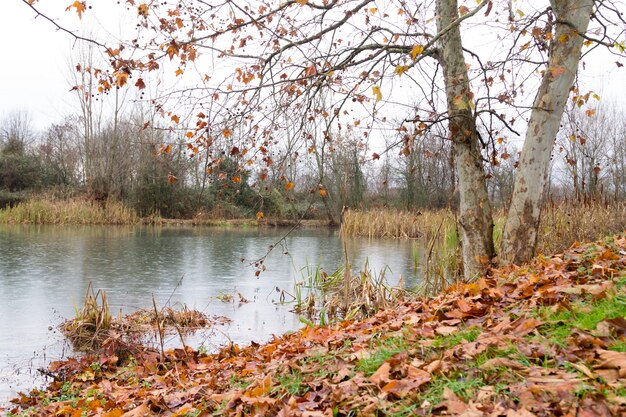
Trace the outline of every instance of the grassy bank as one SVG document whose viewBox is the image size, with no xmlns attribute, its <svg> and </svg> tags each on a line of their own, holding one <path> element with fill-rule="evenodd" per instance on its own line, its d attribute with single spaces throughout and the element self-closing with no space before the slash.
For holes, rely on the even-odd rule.
<svg viewBox="0 0 626 417">
<path fill-rule="evenodd" d="M 190 349 L 169 350 L 162 359 L 156 350 L 138 349 L 126 358 L 103 355 L 53 363 L 49 372 L 57 378 L 44 390 L 21 395 L 8 415 L 113 416 L 165 415 L 170 416 L 250 415 L 329 416 L 399 416 L 422 415 L 507 416 L 545 416 L 562 415 L 619 416 L 626 412 L 626 235 L 621 235 L 585 245 L 576 245 L 562 255 L 536 258 L 530 265 L 505 267 L 474 283 L 454 286 L 440 296 L 399 303 L 392 309 L 383 310 L 368 319 L 323 327 L 311 327 L 276 338 L 264 345 L 229 346 L 210 356 Z"/>
<path fill-rule="evenodd" d="M 288 227 L 299 226 L 312 228 L 317 227 L 329 227 L 329 221 L 310 219 L 302 220 L 290 218 L 243 218 L 221 217 L 220 212 L 205 214 L 199 214 L 189 219 L 172 219 L 164 218 L 157 214 L 146 217 L 141 217 L 131 208 L 118 201 L 110 200 L 103 204 L 83 198 L 64 199 L 44 198 L 25 198 L 20 202 L 0 210 L 0 224 L 43 224 L 66 225 L 131 225 L 136 224 L 169 225 L 204 226 L 221 227 L 257 227 L 261 226 L 276 227 Z"/>
<path fill-rule="evenodd" d="M 86 225 L 91 224 L 136 224 L 141 220 L 133 210 L 126 207 L 122 203 L 110 200 L 103 204 L 92 201 L 79 199 L 71 200 L 31 199 L 14 206 L 0 210 L 0 223 L 29 224 L 53 224 L 57 225 L 72 224 Z"/>
</svg>

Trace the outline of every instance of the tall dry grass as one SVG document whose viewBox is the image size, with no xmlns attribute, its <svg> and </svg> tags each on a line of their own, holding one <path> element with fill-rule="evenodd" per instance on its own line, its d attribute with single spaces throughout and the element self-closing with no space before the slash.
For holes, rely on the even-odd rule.
<svg viewBox="0 0 626 417">
<path fill-rule="evenodd" d="M 344 215 L 341 227 L 341 232 L 348 236 L 362 236 L 370 238 L 399 238 L 414 239 L 424 237 L 429 237 L 437 233 L 438 228 L 443 224 L 447 226 L 454 224 L 455 220 L 453 213 L 449 210 L 445 209 L 420 212 L 406 211 L 387 209 L 378 209 L 365 211 L 347 210 Z"/>
<path fill-rule="evenodd" d="M 133 210 L 125 206 L 120 202 L 110 200 L 103 205 L 96 202 L 80 199 L 67 200 L 33 199 L 21 203 L 16 206 L 0 210 L 0 223 L 15 223 L 68 225 L 73 224 L 83 225 L 96 224 L 136 224 L 140 219 Z"/>
<path fill-rule="evenodd" d="M 461 278 L 462 260 L 460 249 L 460 241 L 455 215 L 451 210 L 441 210 L 421 212 L 412 212 L 391 210 L 354 211 L 350 210 L 344 214 L 342 232 L 349 236 L 361 236 L 371 238 L 406 238 L 415 239 L 413 246 L 413 265 L 416 271 L 422 278 L 421 292 L 435 293 Z M 618 203 L 608 204 L 596 202 L 583 204 L 575 203 L 549 204 L 543 209 L 538 239 L 537 252 L 544 254 L 551 254 L 561 252 L 571 246 L 574 242 L 595 241 L 607 235 L 626 231 L 626 203 Z M 496 248 L 500 248 L 506 216 L 505 211 L 497 211 L 494 216 L 494 241 Z"/>
<path fill-rule="evenodd" d="M 596 241 L 608 235 L 626 231 L 626 202 L 607 204 L 592 202 L 583 204 L 550 204 L 543 208 L 539 232 L 537 249 L 539 253 L 546 254 L 559 253 L 570 247 L 575 242 Z"/>
</svg>

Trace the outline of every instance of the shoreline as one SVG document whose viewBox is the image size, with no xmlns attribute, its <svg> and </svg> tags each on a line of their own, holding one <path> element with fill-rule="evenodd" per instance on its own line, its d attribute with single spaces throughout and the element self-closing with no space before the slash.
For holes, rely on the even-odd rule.
<svg viewBox="0 0 626 417">
<path fill-rule="evenodd" d="M 502 267 L 473 283 L 455 285 L 437 297 L 418 297 L 391 310 L 383 310 L 366 320 L 311 327 L 274 338 L 270 343 L 226 346 L 218 354 L 206 355 L 192 349 L 177 349 L 163 352 L 139 347 L 129 358 L 101 355 L 53 363 L 50 370 L 57 378 L 44 391 L 21 395 L 8 415 L 35 416 L 50 414 L 100 416 L 175 415 L 179 416 L 246 415 L 343 416 L 354 415 L 494 415 L 535 416 L 560 414 L 624 415 L 626 408 L 626 234 L 583 245 L 576 244 L 562 254 L 536 257 L 529 265 Z"/>
</svg>

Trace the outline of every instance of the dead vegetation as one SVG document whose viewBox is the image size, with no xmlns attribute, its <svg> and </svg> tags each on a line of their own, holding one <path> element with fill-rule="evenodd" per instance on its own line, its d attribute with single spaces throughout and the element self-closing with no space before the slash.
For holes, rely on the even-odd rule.
<svg viewBox="0 0 626 417">
<path fill-rule="evenodd" d="M 224 324 L 230 320 L 224 317 L 210 317 L 204 313 L 184 305 L 179 308 L 175 308 L 168 306 L 158 309 L 156 305 L 153 309 L 144 308 L 127 315 L 120 313 L 115 316 L 111 315 L 107 294 L 102 290 L 95 291 L 91 283 L 88 288 L 81 308 L 76 310 L 76 316 L 61 323 L 58 328 L 70 342 L 74 350 L 82 352 L 96 352 L 104 349 L 109 352 L 124 353 L 133 350 L 133 346 L 141 344 L 147 335 L 157 333 L 161 339 L 166 333 L 177 333 L 183 335 L 218 324 Z"/>
</svg>

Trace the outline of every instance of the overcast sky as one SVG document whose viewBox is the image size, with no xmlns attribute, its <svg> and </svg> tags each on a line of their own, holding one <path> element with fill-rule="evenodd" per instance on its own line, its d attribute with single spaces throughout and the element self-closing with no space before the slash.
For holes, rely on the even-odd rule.
<svg viewBox="0 0 626 417">
<path fill-rule="evenodd" d="M 35 18 L 34 12 L 20 0 L 2 0 L 2 6 L 0 10 L 0 37 L 3 41 L 2 56 L 0 67 L 0 120 L 9 112 L 17 110 L 25 110 L 30 113 L 35 127 L 41 129 L 76 110 L 76 102 L 70 90 L 69 76 L 70 72 L 68 61 L 73 45 L 72 38 L 65 33 L 59 32 L 48 22 L 41 17 Z M 614 58 L 606 52 L 600 52 L 585 60 L 585 69 L 579 77 L 587 86 L 600 94 L 604 101 L 615 101 L 624 104 L 626 93 L 626 68 L 617 68 Z M 94 16 L 103 17 L 117 15 L 117 2 L 110 0 L 101 0 L 89 2 L 95 8 L 79 22 L 75 12 L 63 12 L 70 0 L 47 0 L 37 3 L 42 9 L 52 11 L 50 15 L 61 16 L 60 23 L 72 29 L 87 28 L 91 31 L 103 32 L 100 20 L 94 20 Z"/>
</svg>

